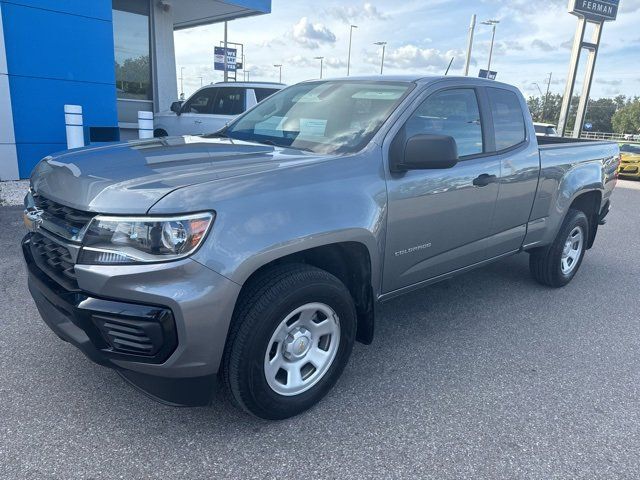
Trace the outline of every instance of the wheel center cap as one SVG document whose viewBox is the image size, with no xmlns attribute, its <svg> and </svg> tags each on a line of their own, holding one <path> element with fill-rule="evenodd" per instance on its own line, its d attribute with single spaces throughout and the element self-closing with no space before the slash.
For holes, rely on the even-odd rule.
<svg viewBox="0 0 640 480">
<path fill-rule="evenodd" d="M 305 356 L 311 347 L 311 334 L 307 329 L 300 327 L 302 328 L 297 328 L 288 334 L 284 344 L 284 355 L 290 359 L 299 359 Z"/>
</svg>

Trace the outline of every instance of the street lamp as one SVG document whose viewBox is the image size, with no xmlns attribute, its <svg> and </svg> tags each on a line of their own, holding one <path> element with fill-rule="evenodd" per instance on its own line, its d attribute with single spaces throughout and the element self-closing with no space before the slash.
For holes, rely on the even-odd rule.
<svg viewBox="0 0 640 480">
<path fill-rule="evenodd" d="M 381 76 L 383 73 L 384 63 L 385 55 L 385 51 L 387 42 L 381 41 L 379 42 L 374 42 L 374 45 L 382 46 L 382 55 L 380 72 Z"/>
<path fill-rule="evenodd" d="M 323 77 L 323 61 L 325 57 L 321 56 L 317 56 L 319 57 L 314 57 L 314 59 L 319 60 L 320 60 L 320 79 L 324 78 Z"/>
<path fill-rule="evenodd" d="M 496 29 L 496 25 L 501 22 L 500 21 L 492 19 L 481 22 L 484 25 L 488 25 L 492 26 L 492 37 L 489 56 L 488 65 L 487 70 L 490 71 L 491 70 L 491 66 L 492 56 L 494 44 Z"/>
<path fill-rule="evenodd" d="M 354 28 L 358 28 L 358 26 L 354 25 L 350 25 L 350 35 L 349 42 L 348 59 L 347 72 L 347 76 L 349 76 L 350 72 L 351 50 L 352 48 L 352 38 L 353 30 Z"/>
<path fill-rule="evenodd" d="M 276 64 L 272 65 L 276 68 L 279 68 L 279 83 L 282 83 L 282 64 Z"/>
</svg>

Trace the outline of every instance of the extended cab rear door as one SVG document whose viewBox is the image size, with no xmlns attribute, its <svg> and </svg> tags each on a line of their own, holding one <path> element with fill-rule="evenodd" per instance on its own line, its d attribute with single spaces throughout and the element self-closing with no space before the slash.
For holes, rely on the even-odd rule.
<svg viewBox="0 0 640 480">
<path fill-rule="evenodd" d="M 495 152 L 493 138 L 484 126 L 489 119 L 486 113 L 488 106 L 483 91 L 471 82 L 462 83 L 458 80 L 440 82 L 429 87 L 415 100 L 390 131 L 384 143 L 388 147 L 401 134 L 407 139 L 415 135 L 428 133 L 452 136 L 457 143 L 460 160 L 453 168 L 444 169 L 412 170 L 394 174 L 387 167 L 388 219 L 383 282 L 383 292 L 389 293 L 488 259 L 487 238 L 491 233 L 492 220 L 498 193 L 498 178 L 500 174 L 500 157 Z"/>
<path fill-rule="evenodd" d="M 488 254 L 492 257 L 515 251 L 520 248 L 524 239 L 538 185 L 540 166 L 539 152 L 532 121 L 525 100 L 516 88 L 497 83 L 495 87 L 484 87 L 488 103 L 491 120 L 487 130 L 493 135 L 496 152 L 500 160 L 500 170 L 498 186 L 498 197 L 488 242 Z"/>
</svg>

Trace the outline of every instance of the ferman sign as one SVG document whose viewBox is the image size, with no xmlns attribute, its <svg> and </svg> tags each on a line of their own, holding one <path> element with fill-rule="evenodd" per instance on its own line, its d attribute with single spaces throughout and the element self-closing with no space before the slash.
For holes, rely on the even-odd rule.
<svg viewBox="0 0 640 480">
<path fill-rule="evenodd" d="M 619 5 L 619 0 L 570 0 L 569 5 L 569 12 L 576 15 L 595 21 L 611 21 L 616 19 Z"/>
</svg>

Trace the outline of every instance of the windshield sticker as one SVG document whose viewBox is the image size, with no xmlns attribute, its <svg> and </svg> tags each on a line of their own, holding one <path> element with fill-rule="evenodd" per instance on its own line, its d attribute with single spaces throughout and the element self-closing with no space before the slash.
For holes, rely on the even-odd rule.
<svg viewBox="0 0 640 480">
<path fill-rule="evenodd" d="M 312 119 L 300 118 L 300 135 L 305 136 L 316 136 L 324 137 L 326 129 L 327 124 L 327 120 L 319 119 Z"/>
</svg>

